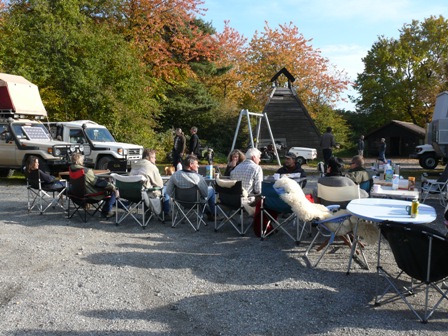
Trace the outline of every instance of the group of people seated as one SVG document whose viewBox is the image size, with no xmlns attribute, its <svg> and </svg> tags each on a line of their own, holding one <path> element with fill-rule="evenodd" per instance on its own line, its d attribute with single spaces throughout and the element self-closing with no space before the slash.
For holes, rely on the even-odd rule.
<svg viewBox="0 0 448 336">
<path fill-rule="evenodd" d="M 182 169 L 175 172 L 165 186 L 156 163 L 156 154 L 155 150 L 145 148 L 141 159 L 132 164 L 129 175 L 142 175 L 146 177 L 145 186 L 149 191 L 152 197 L 159 197 L 162 189 L 164 194 L 162 205 L 165 220 L 170 220 L 170 197 L 173 193 L 175 187 L 182 188 L 188 188 L 197 185 L 203 199 L 207 199 L 209 220 L 214 220 L 215 208 L 215 193 L 213 187 L 207 185 L 205 178 L 198 173 L 199 162 L 196 155 L 187 155 L 182 161 Z M 256 148 L 249 148 L 245 154 L 236 148 L 228 156 L 228 162 L 224 174 L 233 180 L 240 180 L 246 196 L 244 203 L 255 210 L 255 205 L 261 196 L 263 176 L 263 171 L 260 165 L 261 152 Z M 330 186 L 344 186 L 362 183 L 371 179 L 367 171 L 363 168 L 364 162 L 362 156 L 357 155 L 352 158 L 348 172 L 344 175 L 344 164 L 341 159 L 333 156 L 329 160 L 326 174 L 318 180 L 319 184 Z M 84 167 L 84 155 L 75 152 L 72 157 L 71 172 L 84 168 L 87 193 L 93 193 L 105 189 L 110 192 L 110 197 L 106 198 L 101 213 L 103 217 L 109 218 L 115 215 L 112 210 L 117 197 L 114 184 L 97 177 L 91 169 Z M 42 182 L 46 187 L 58 189 L 65 186 L 62 182 L 57 180 L 52 176 L 39 169 L 39 160 L 32 155 L 28 160 L 25 172 L 27 176 L 34 170 L 38 171 Z M 283 166 L 275 172 L 279 174 L 293 174 L 300 173 L 301 180 L 300 184 L 303 189 L 306 184 L 306 173 L 298 162 L 294 153 L 287 153 L 284 159 Z M 368 193 L 363 190 L 361 197 L 368 197 Z"/>
</svg>

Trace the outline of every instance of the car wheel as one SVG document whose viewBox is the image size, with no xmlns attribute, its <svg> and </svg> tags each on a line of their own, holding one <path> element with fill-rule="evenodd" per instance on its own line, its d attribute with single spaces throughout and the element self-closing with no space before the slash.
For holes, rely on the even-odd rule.
<svg viewBox="0 0 448 336">
<path fill-rule="evenodd" d="M 296 161 L 297 162 L 301 165 L 307 164 L 306 163 L 306 159 L 302 157 L 298 157 Z"/>
<path fill-rule="evenodd" d="M 109 162 L 113 161 L 113 158 L 109 156 L 105 156 L 100 159 L 97 164 L 97 168 L 95 169 L 102 170 L 107 170 L 108 168 Z"/>
<path fill-rule="evenodd" d="M 438 164 L 438 159 L 434 156 L 436 155 L 428 154 L 420 158 L 419 163 L 424 169 L 435 169 Z"/>
</svg>

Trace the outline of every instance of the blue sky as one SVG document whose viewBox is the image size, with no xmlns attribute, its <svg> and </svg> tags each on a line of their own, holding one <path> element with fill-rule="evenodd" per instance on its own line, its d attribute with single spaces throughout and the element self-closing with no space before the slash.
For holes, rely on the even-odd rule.
<svg viewBox="0 0 448 336">
<path fill-rule="evenodd" d="M 323 56 L 339 69 L 346 71 L 350 79 L 356 79 L 356 74 L 363 71 L 362 59 L 381 35 L 390 38 L 398 38 L 401 27 L 415 20 L 422 21 L 432 15 L 448 17 L 448 0 L 305 0 L 206 0 L 202 7 L 208 9 L 204 18 L 205 21 L 211 21 L 214 27 L 221 33 L 224 25 L 224 20 L 230 20 L 230 26 L 250 40 L 255 31 L 262 32 L 267 20 L 271 28 L 276 28 L 281 24 L 292 22 L 306 39 L 313 39 L 310 43 L 315 49 L 321 50 Z M 336 107 L 354 110 L 354 105 L 340 101 Z M 355 93 L 349 90 L 343 95 Z"/>
</svg>

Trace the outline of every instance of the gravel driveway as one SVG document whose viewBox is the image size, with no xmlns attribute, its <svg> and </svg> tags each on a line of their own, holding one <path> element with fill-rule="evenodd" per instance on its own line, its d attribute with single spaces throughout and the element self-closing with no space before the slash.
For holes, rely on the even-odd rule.
<svg viewBox="0 0 448 336">
<path fill-rule="evenodd" d="M 187 224 L 174 228 L 153 220 L 145 231 L 131 221 L 117 227 L 112 220 L 90 219 L 86 225 L 78 217 L 68 221 L 58 209 L 43 215 L 26 212 L 26 189 L 22 182 L 2 179 L 0 185 L 0 335 L 255 335 L 446 335 L 448 318 L 447 305 L 427 324 L 420 324 L 403 303 L 398 302 L 374 308 L 376 245 L 367 246 L 366 253 L 371 263 L 371 270 L 364 270 L 356 262 L 349 277 L 345 274 L 348 258 L 348 248 L 341 248 L 324 258 L 317 269 L 308 268 L 303 256 L 306 244 L 295 246 L 294 241 L 279 233 L 262 242 L 250 230 L 248 236 L 240 237 L 229 226 L 215 234 L 212 223 L 195 233 Z M 429 201 L 441 214 L 442 208 L 433 200 Z M 440 213 L 436 225 L 444 230 Z M 394 260 L 390 255 L 385 264 L 393 266 Z"/>
</svg>

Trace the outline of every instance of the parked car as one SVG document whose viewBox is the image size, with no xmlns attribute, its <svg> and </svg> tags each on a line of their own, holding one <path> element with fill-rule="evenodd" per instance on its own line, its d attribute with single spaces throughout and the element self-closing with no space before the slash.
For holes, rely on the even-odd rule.
<svg viewBox="0 0 448 336">
<path fill-rule="evenodd" d="M 315 148 L 299 147 L 292 147 L 287 151 L 295 154 L 297 158 L 297 162 L 298 162 L 302 165 L 308 163 L 309 160 L 313 160 L 317 158 L 317 151 Z"/>
</svg>

